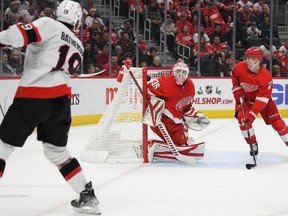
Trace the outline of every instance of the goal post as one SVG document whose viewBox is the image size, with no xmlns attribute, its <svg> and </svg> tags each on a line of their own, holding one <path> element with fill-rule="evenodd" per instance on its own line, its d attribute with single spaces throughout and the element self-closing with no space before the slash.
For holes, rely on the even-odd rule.
<svg viewBox="0 0 288 216">
<path fill-rule="evenodd" d="M 147 96 L 147 84 L 165 74 L 171 74 L 171 68 L 130 68 L 130 69 L 143 91 L 143 95 L 140 93 L 128 72 L 124 73 L 124 76 L 113 99 L 104 112 L 98 124 L 95 125 L 89 138 L 88 143 L 80 154 L 80 159 L 83 161 L 98 163 L 139 163 L 148 162 L 147 153 L 147 145 L 150 139 L 160 139 L 141 121 L 146 110 L 146 104 L 144 99 L 142 98 Z"/>
</svg>

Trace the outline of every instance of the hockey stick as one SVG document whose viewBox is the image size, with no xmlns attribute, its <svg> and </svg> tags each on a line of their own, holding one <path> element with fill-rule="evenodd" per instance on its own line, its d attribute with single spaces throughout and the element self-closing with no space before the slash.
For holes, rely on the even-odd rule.
<svg viewBox="0 0 288 216">
<path fill-rule="evenodd" d="M 248 125 L 248 122 L 244 122 L 248 136 L 250 145 L 249 144 L 250 148 L 251 152 L 252 150 L 253 161 L 254 159 L 254 164 L 246 164 L 246 168 L 250 170 L 252 168 L 256 167 L 257 165 L 256 161 L 256 157 L 252 146 L 252 142 L 250 133 Z M 244 101 L 244 100 L 241 96 L 240 98 L 240 102 L 243 115 L 245 116 Z"/>
<path fill-rule="evenodd" d="M 81 74 L 76 77 L 91 77 L 96 76 L 104 72 L 105 70 L 106 69 L 103 70 L 95 73 L 89 74 Z"/>
<path fill-rule="evenodd" d="M 1 112 L 4 118 L 5 114 L 1 105 L 0 103 L 0 105 Z"/>
<path fill-rule="evenodd" d="M 196 159 L 195 158 L 180 154 L 172 140 L 164 124 L 160 121 L 160 122 L 157 126 L 162 134 L 164 138 L 172 152 L 175 158 L 180 161 L 191 164 L 195 165 L 196 161 Z M 131 68 L 127 68 L 129 71 L 129 73 L 133 80 L 136 86 L 143 97 L 144 100 L 149 107 L 152 114 L 152 106 L 150 102 L 144 95 L 143 91 L 140 86 L 138 82 L 133 74 L 130 69 Z"/>
</svg>

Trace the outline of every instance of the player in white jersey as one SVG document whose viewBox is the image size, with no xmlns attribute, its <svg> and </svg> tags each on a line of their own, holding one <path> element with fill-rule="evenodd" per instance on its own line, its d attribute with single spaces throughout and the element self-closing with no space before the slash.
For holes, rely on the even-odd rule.
<svg viewBox="0 0 288 216">
<path fill-rule="evenodd" d="M 76 193 L 80 194 L 80 198 L 72 201 L 71 204 L 76 211 L 93 214 L 100 215 L 101 213 L 98 207 L 99 202 L 95 195 L 91 182 L 87 182 L 80 165 L 77 159 L 71 156 L 66 146 L 71 122 L 71 113 L 70 106 L 71 93 L 70 78 L 69 74 L 74 74 L 80 65 L 82 60 L 83 48 L 81 41 L 73 34 L 73 28 L 79 28 L 82 18 L 82 9 L 79 3 L 69 0 L 65 0 L 60 3 L 57 9 L 57 21 L 47 17 L 41 18 L 29 24 L 19 24 L 11 26 L 8 30 L 0 32 L 0 43 L 3 45 L 10 45 L 14 47 L 20 47 L 27 46 L 23 73 L 13 102 L 5 116 L 0 127 L 0 180 L 3 175 L 5 169 L 6 161 L 16 147 L 22 147 L 30 134 L 37 128 L 37 139 L 43 143 L 44 154 L 51 163 L 55 164 L 65 179 Z"/>
</svg>

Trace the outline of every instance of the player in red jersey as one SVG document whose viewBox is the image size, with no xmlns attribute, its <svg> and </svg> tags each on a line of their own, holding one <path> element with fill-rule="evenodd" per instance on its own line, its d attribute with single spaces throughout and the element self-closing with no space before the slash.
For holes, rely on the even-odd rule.
<svg viewBox="0 0 288 216">
<path fill-rule="evenodd" d="M 246 127 L 244 123 L 248 123 L 248 128 L 251 136 L 252 146 L 255 155 L 258 155 L 258 145 L 252 124 L 259 112 L 267 125 L 271 124 L 273 128 L 280 136 L 287 146 L 288 144 L 288 128 L 280 115 L 277 107 L 271 96 L 272 92 L 272 85 L 273 83 L 271 73 L 263 66 L 260 63 L 263 57 L 263 51 L 257 47 L 250 47 L 245 52 L 245 60 L 238 63 L 232 71 L 232 82 L 233 86 L 232 90 L 236 101 L 235 112 L 235 116 L 238 120 L 242 134 L 248 144 L 250 144 L 249 138 L 247 134 Z M 241 108 L 240 100 L 241 96 L 244 100 L 245 115 L 243 115 Z M 249 155 L 253 155 L 252 149 Z"/>
<path fill-rule="evenodd" d="M 168 75 L 164 75 L 148 84 L 147 88 L 148 90 L 148 96 L 152 102 L 151 97 L 156 98 L 162 99 L 165 103 L 164 109 L 161 117 L 161 121 L 165 126 L 172 140 L 176 146 L 180 147 L 192 145 L 195 141 L 190 137 L 188 137 L 188 128 L 196 130 L 200 130 L 206 127 L 210 122 L 208 118 L 204 115 L 196 112 L 196 111 L 192 106 L 192 100 L 195 95 L 195 88 L 194 84 L 191 79 L 188 79 L 189 69 L 187 65 L 183 62 L 179 62 L 174 65 L 172 70 L 174 74 Z M 165 139 L 162 134 L 158 127 L 150 127 L 154 132 L 165 141 Z M 167 151 L 168 147 L 165 148 L 167 149 L 162 151 Z"/>
</svg>

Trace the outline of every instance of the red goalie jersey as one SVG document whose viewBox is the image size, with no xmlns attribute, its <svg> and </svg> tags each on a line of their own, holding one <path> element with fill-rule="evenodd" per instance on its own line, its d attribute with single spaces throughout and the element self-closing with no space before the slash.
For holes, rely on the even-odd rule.
<svg viewBox="0 0 288 216">
<path fill-rule="evenodd" d="M 171 119 L 177 124 L 183 123 L 183 114 L 190 109 L 192 105 L 191 100 L 195 94 L 195 88 L 193 83 L 191 79 L 187 79 L 183 85 L 176 85 L 175 79 L 173 75 L 164 75 L 156 80 L 148 84 L 147 89 L 148 87 L 148 94 L 153 95 L 162 99 L 165 101 L 165 108 L 163 113 Z"/>
</svg>

